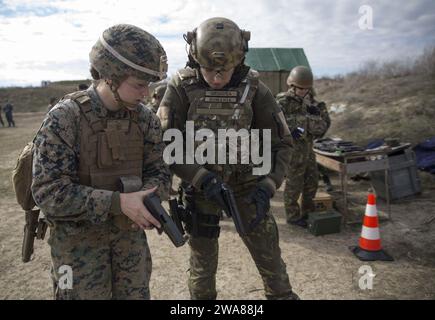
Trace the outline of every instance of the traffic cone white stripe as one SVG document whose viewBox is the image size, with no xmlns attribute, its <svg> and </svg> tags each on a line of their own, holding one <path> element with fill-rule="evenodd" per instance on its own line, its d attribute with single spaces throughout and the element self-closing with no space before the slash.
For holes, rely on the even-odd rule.
<svg viewBox="0 0 435 320">
<path fill-rule="evenodd" d="M 369 194 L 368 196 L 367 203 L 361 234 L 359 241 L 359 245 L 355 247 L 349 247 L 352 251 L 360 260 L 365 261 L 375 261 L 379 260 L 384 261 L 393 261 L 394 259 L 382 250 L 380 235 L 380 231 L 379 227 L 376 206 L 376 198 L 374 194 Z"/>
<path fill-rule="evenodd" d="M 380 239 L 380 237 L 379 228 L 371 228 L 364 226 L 362 228 L 361 237 L 370 240 L 376 240 Z"/>
<path fill-rule="evenodd" d="M 368 216 L 372 217 L 377 216 L 377 212 L 376 205 L 373 205 L 367 204 L 366 208 L 365 215 Z"/>
</svg>

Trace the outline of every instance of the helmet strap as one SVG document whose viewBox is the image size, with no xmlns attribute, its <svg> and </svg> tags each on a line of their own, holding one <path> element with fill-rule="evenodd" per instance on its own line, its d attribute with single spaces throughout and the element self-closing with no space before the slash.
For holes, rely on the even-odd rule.
<svg viewBox="0 0 435 320">
<path fill-rule="evenodd" d="M 120 108 L 121 109 L 119 110 L 124 109 L 134 108 L 138 105 L 129 103 L 121 99 L 120 94 L 119 96 L 118 90 L 120 86 L 120 82 L 118 79 L 114 80 L 113 79 L 110 81 L 106 79 L 105 81 L 106 83 L 109 87 L 117 103 Z"/>
</svg>

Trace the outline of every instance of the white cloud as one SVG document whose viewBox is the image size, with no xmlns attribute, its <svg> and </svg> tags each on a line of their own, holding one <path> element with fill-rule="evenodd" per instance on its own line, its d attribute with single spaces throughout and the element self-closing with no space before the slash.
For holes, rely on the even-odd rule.
<svg viewBox="0 0 435 320">
<path fill-rule="evenodd" d="M 168 54 L 170 73 L 183 66 L 186 60 L 185 43 L 182 36 L 186 31 L 191 30 L 204 20 L 214 16 L 222 16 L 232 19 L 242 28 L 252 32 L 250 47 L 300 47 L 304 49 L 314 71 L 317 75 L 352 71 L 367 59 L 385 60 L 405 56 L 413 56 L 421 52 L 426 45 L 435 44 L 435 4 L 432 0 L 409 1 L 403 0 L 392 3 L 385 0 L 350 1 L 338 0 L 325 2 L 320 0 L 268 1 L 193 0 L 123 1 L 108 0 L 104 1 L 76 0 L 58 1 L 28 0 L 0 1 L 0 60 L 2 64 L 0 76 L 0 85 L 11 84 L 39 84 L 41 80 L 81 79 L 89 77 L 87 61 L 89 50 L 103 30 L 117 23 L 128 23 L 136 25 L 155 35 L 161 42 Z M 363 3 L 373 7 L 375 29 L 363 31 L 358 28 L 359 8 Z"/>
</svg>

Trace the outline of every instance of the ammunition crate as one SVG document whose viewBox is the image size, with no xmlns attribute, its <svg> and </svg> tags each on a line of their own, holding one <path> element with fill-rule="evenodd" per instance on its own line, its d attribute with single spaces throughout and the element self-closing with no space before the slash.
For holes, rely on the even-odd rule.
<svg viewBox="0 0 435 320">
<path fill-rule="evenodd" d="M 342 215 L 334 210 L 326 212 L 313 212 L 308 214 L 308 231 L 316 236 L 330 234 L 335 233 L 339 233 L 341 230 L 342 219 Z"/>
</svg>

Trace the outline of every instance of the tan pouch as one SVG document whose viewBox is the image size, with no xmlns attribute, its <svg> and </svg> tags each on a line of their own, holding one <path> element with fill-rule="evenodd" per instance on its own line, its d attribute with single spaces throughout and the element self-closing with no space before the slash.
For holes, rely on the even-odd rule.
<svg viewBox="0 0 435 320">
<path fill-rule="evenodd" d="M 24 148 L 18 158 L 16 166 L 12 172 L 12 178 L 13 186 L 16 196 L 17 201 L 21 206 L 24 210 L 31 210 L 36 204 L 33 198 L 31 190 L 31 186 L 33 177 L 32 173 L 33 151 L 34 142 L 29 142 Z"/>
<path fill-rule="evenodd" d="M 113 164 L 112 154 L 110 149 L 109 147 L 108 140 L 106 132 L 102 132 L 98 133 L 98 140 L 97 145 L 98 149 L 97 156 L 97 162 L 98 168 L 102 169 L 111 167 Z"/>
</svg>

